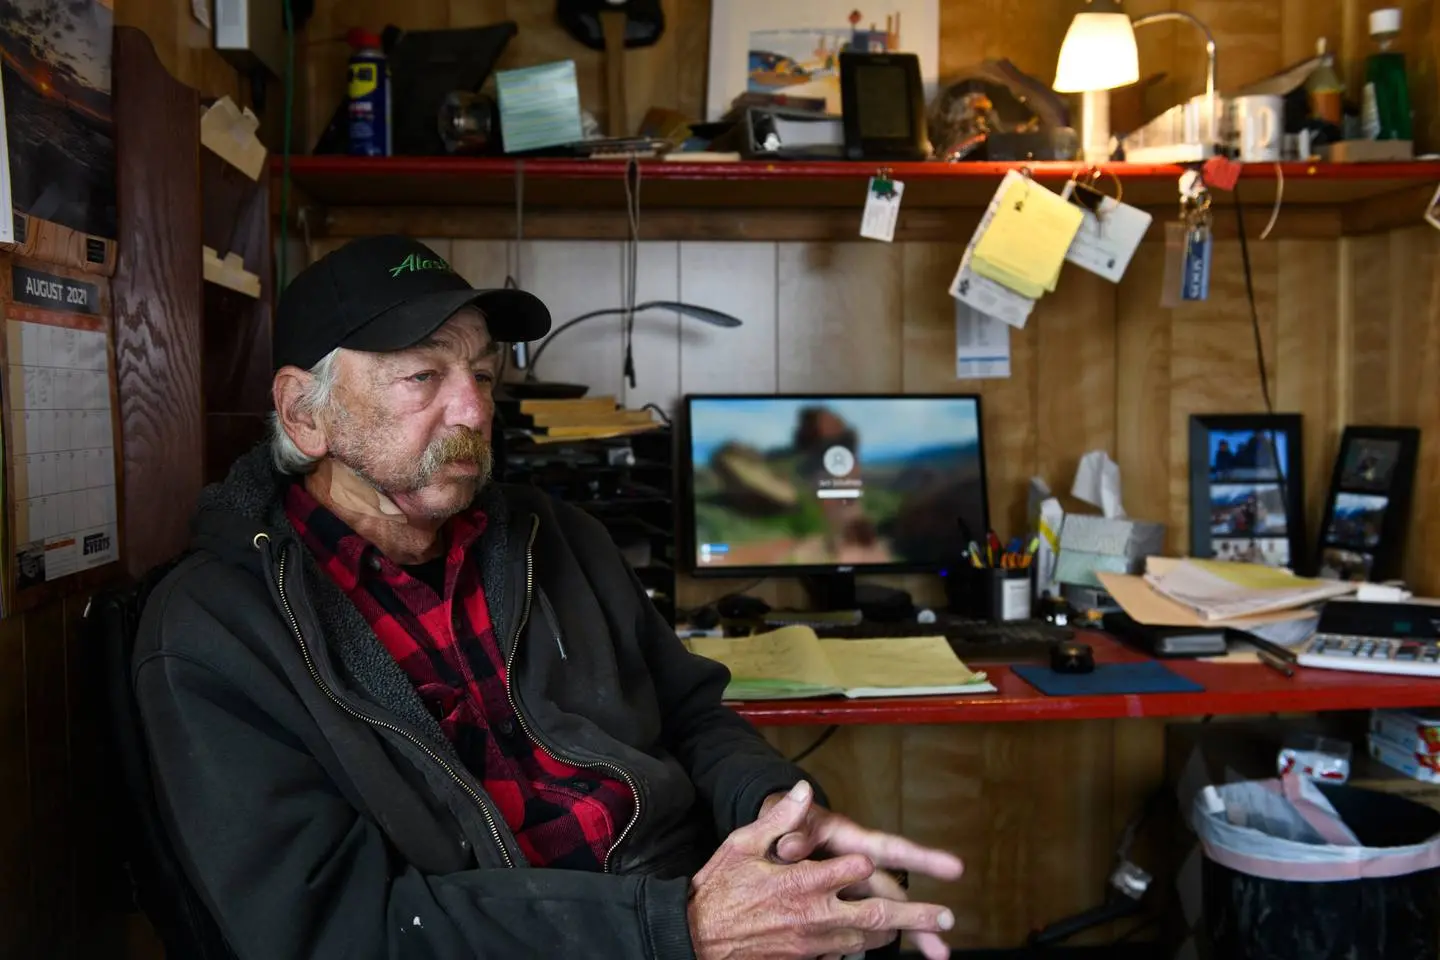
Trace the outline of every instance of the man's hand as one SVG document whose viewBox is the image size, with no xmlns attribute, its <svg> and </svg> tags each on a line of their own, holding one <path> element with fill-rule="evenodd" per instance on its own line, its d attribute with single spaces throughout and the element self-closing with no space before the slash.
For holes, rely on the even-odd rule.
<svg viewBox="0 0 1440 960">
<path fill-rule="evenodd" d="M 838 893 L 873 880 L 874 864 L 863 854 L 840 855 L 828 860 L 781 864 L 772 855 L 780 839 L 802 828 L 812 808 L 813 792 L 803 780 L 790 793 L 778 796 L 756 822 L 734 831 L 693 879 L 689 915 L 691 931 L 698 960 L 810 960 L 862 952 L 872 936 L 881 936 L 880 943 L 888 942 L 899 929 L 932 934 L 953 927 L 953 915 L 942 907 L 883 896 L 842 901 Z"/>
<path fill-rule="evenodd" d="M 945 851 L 921 846 L 905 838 L 861 827 L 842 815 L 812 805 L 798 829 L 786 833 L 776 844 L 775 855 L 784 863 L 799 863 L 813 857 L 829 858 L 859 855 L 866 857 L 877 869 L 870 877 L 840 892 L 843 898 L 882 898 L 904 901 L 908 899 L 905 891 L 895 879 L 883 871 L 890 870 L 924 874 L 941 880 L 952 881 L 960 877 L 964 867 L 959 858 Z M 951 954 L 948 947 L 934 932 L 916 931 L 911 934 L 914 944 L 928 960 L 944 960 Z M 787 794 L 776 793 L 766 798 L 761 809 L 761 820 L 765 819 Z M 894 931 L 889 931 L 882 940 L 873 935 L 866 939 L 866 949 L 872 949 L 893 940 Z"/>
</svg>

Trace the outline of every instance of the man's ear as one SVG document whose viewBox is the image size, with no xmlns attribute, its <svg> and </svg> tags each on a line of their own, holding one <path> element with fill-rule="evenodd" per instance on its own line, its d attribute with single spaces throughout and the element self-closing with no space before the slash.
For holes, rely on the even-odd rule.
<svg viewBox="0 0 1440 960">
<path fill-rule="evenodd" d="M 281 426 L 299 450 L 308 457 L 319 459 L 328 454 L 328 440 L 314 410 L 306 403 L 313 378 L 312 374 L 293 366 L 281 367 L 275 375 L 272 384 L 272 396 Z"/>
</svg>

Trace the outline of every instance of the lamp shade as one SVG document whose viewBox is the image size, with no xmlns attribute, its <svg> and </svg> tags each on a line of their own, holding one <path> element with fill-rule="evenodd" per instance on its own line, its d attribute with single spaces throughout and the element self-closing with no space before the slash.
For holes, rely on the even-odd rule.
<svg viewBox="0 0 1440 960">
<path fill-rule="evenodd" d="M 1054 90 L 1062 93 L 1106 90 L 1134 83 L 1139 80 L 1138 55 L 1132 22 L 1124 13 L 1083 12 L 1075 15 L 1064 39 L 1059 56 Z"/>
</svg>

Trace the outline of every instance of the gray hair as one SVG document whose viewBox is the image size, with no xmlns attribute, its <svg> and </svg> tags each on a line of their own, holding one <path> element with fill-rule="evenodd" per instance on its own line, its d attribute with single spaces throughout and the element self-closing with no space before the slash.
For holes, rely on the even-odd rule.
<svg viewBox="0 0 1440 960">
<path fill-rule="evenodd" d="M 338 358 L 341 348 L 337 348 L 326 355 L 308 371 L 312 377 L 306 393 L 299 402 L 299 412 L 314 414 L 327 408 L 331 404 L 332 393 L 338 378 Z M 273 411 L 269 414 L 271 439 L 270 443 L 272 459 L 276 468 L 282 473 L 297 475 L 311 472 L 318 460 L 301 451 L 285 430 L 277 412 Z"/>
</svg>

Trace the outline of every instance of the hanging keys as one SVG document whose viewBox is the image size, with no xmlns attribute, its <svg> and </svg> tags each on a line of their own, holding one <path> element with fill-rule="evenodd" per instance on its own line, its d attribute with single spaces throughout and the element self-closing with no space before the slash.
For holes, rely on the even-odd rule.
<svg viewBox="0 0 1440 960">
<path fill-rule="evenodd" d="M 1179 187 L 1180 219 L 1185 231 L 1181 287 L 1181 301 L 1202 301 L 1208 299 L 1208 292 L 1213 242 L 1211 226 L 1211 196 L 1200 172 L 1188 169 L 1180 178 Z"/>
</svg>

